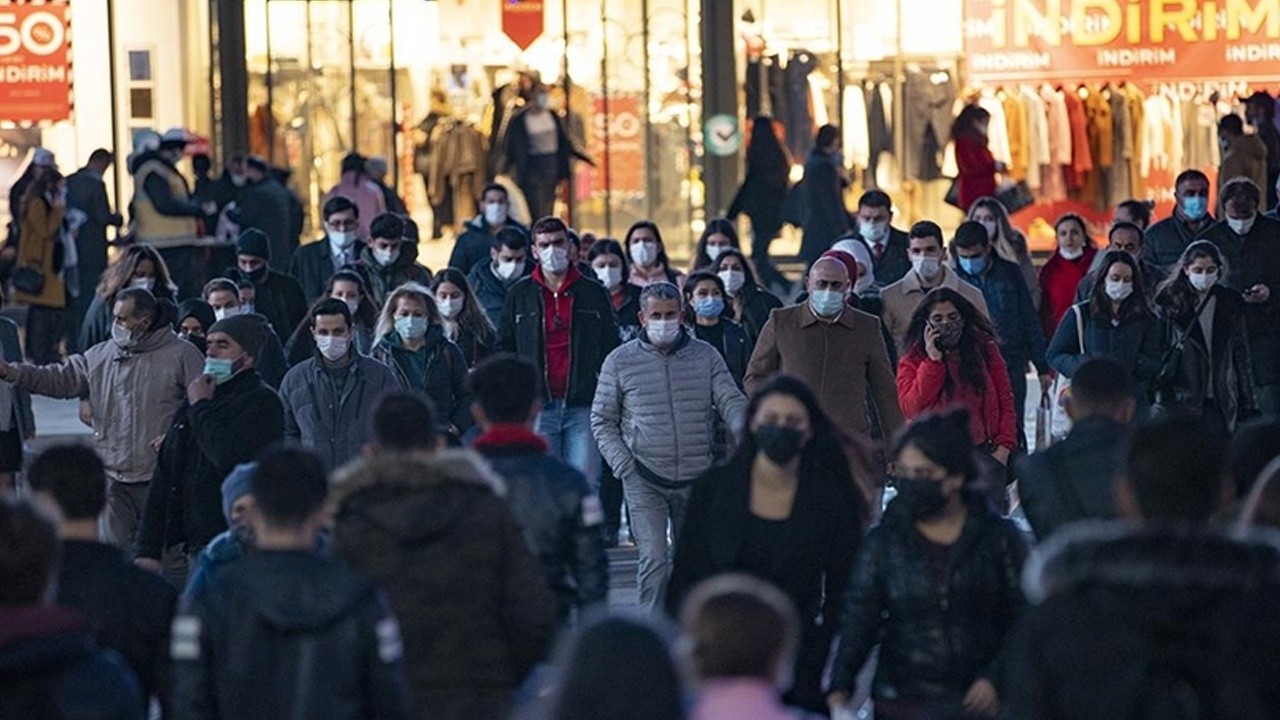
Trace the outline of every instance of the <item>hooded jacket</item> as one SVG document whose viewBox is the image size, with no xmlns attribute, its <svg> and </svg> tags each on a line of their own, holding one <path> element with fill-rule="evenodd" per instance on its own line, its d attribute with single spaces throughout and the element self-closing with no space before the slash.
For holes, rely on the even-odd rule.
<svg viewBox="0 0 1280 720">
<path fill-rule="evenodd" d="M 492 262 L 486 254 L 483 260 L 479 261 L 471 267 L 467 279 L 491 322 L 497 327 L 502 318 L 502 310 L 509 288 L 522 278 L 530 275 L 534 266 L 530 261 L 526 260 L 518 275 L 506 281 L 496 275 L 492 268 Z"/>
<path fill-rule="evenodd" d="M 528 238 L 530 229 L 509 217 L 500 229 L 489 224 L 482 213 L 465 222 L 462 232 L 456 240 L 447 265 L 463 272 L 467 272 L 483 261 L 488 263 L 490 256 L 489 252 L 493 244 L 493 239 L 501 228 L 511 228 L 522 231 Z"/>
<path fill-rule="evenodd" d="M 157 457 L 148 444 L 168 431 L 175 414 L 185 401 L 187 385 L 203 371 L 203 358 L 193 345 L 181 339 L 166 325 L 143 336 L 134 347 L 123 349 L 110 340 L 97 344 L 81 354 L 73 355 L 62 365 L 37 366 L 18 364 L 10 365 L 2 378 L 31 393 L 58 398 L 88 397 L 92 413 L 94 446 L 112 477 L 125 483 L 144 483 L 152 479 Z"/>
<path fill-rule="evenodd" d="M 339 387 L 322 358 L 313 357 L 294 367 L 286 374 L 279 391 L 284 407 L 285 437 L 300 440 L 305 446 L 318 454 L 328 469 L 334 469 L 357 457 L 368 440 L 371 415 L 379 399 L 384 395 L 401 387 L 395 373 L 381 362 L 359 355 L 352 347 L 348 355 L 350 361 L 348 366 L 337 371 L 346 378 Z"/>
<path fill-rule="evenodd" d="M 1116 718 L 1210 718 L 1232 720 L 1275 717 L 1280 704 L 1280 621 L 1280 541 L 1274 533 L 1250 533 L 1233 538 L 1207 528 L 1112 523 L 1084 524 L 1065 530 L 1037 549 L 1028 563 L 1023 582 L 1033 603 L 1011 647 L 1009 667 L 1013 672 L 1003 701 L 1017 720 L 1097 720 Z"/>
<path fill-rule="evenodd" d="M 424 347 L 416 351 L 408 350 L 397 333 L 393 332 L 382 338 L 373 349 L 371 356 L 373 360 L 390 368 L 401 387 L 422 392 L 431 399 L 442 423 L 454 425 L 460 435 L 474 423 L 471 413 L 471 397 L 466 384 L 468 368 L 465 356 L 457 345 L 445 338 L 442 326 L 434 324 L 428 326 Z M 420 380 L 416 369 L 419 360 L 422 368 Z"/>
<path fill-rule="evenodd" d="M 415 262 L 415 254 L 409 251 L 406 243 L 402 243 L 399 254 L 390 265 L 384 266 L 377 261 L 370 246 L 363 247 L 359 256 L 359 268 L 368 281 L 367 286 L 374 303 L 380 308 L 385 304 L 388 297 L 393 291 L 405 283 L 412 282 L 427 286 L 431 281 L 431 271 Z"/>
<path fill-rule="evenodd" d="M 401 661 L 404 650 L 395 618 L 378 588 L 336 561 L 307 551 L 256 551 L 225 567 L 215 580 L 184 599 L 182 609 L 175 618 L 171 648 L 174 677 L 174 716 L 177 720 L 305 717 L 309 720 L 399 720 L 410 717 Z"/>
<path fill-rule="evenodd" d="M 141 720 L 146 717 L 146 705 L 134 676 L 114 652 L 101 650 L 94 643 L 83 617 L 69 610 L 51 605 L 29 607 L 0 607 L 0 717 L 16 720 Z"/>
<path fill-rule="evenodd" d="M 546 655 L 556 627 L 555 607 L 542 568 L 531 553 L 520 526 L 504 498 L 506 485 L 470 451 L 448 451 L 435 454 L 383 452 L 346 467 L 336 475 L 331 500 L 335 507 L 334 553 L 387 591 L 405 637 L 405 673 L 413 691 L 416 718 L 458 717 L 457 708 L 480 702 L 500 706 L 510 702 L 513 691 Z"/>
</svg>

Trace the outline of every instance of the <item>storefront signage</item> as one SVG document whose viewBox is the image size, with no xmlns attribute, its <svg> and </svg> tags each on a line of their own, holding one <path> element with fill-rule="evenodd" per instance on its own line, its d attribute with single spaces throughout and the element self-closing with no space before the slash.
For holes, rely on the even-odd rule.
<svg viewBox="0 0 1280 720">
<path fill-rule="evenodd" d="M 591 178 L 590 192 L 597 196 L 603 196 L 607 180 L 609 192 L 619 195 L 638 195 L 644 192 L 644 172 L 645 168 L 643 103 L 641 94 L 611 94 L 606 101 L 602 95 L 593 92 L 588 152 L 597 162 L 596 167 L 585 169 Z"/>
<path fill-rule="evenodd" d="M 1273 0 L 1164 0 L 1145 2 L 1131 0 L 964 0 L 964 39 L 970 81 L 1139 81 L 1232 79 L 1272 82 L 1280 75 L 1280 2 Z"/>
<path fill-rule="evenodd" d="M 544 32 L 544 0 L 499 0 L 502 4 L 502 22 L 503 32 L 522 50 L 527 50 Z"/>
<path fill-rule="evenodd" d="M 0 3 L 0 121 L 24 124 L 62 121 L 70 118 L 72 73 L 69 0 L 36 5 Z"/>
</svg>

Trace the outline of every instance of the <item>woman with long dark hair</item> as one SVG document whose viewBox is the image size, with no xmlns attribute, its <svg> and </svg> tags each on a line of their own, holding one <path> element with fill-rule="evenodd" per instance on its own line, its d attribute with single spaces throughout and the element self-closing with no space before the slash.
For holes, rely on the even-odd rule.
<svg viewBox="0 0 1280 720">
<path fill-rule="evenodd" d="M 990 113 L 976 104 L 967 104 L 953 121 L 951 133 L 958 170 L 956 185 L 958 204 L 961 209 L 969 209 L 977 199 L 995 194 L 997 188 L 996 174 L 1004 169 L 1002 164 L 996 161 L 989 147 L 988 127 L 991 120 Z"/>
<path fill-rule="evenodd" d="M 64 178 L 56 169 L 50 168 L 32 180 L 23 196 L 20 208 L 15 209 L 19 221 L 21 241 L 18 248 L 13 279 L 14 287 L 13 302 L 28 305 L 26 328 L 26 350 L 29 360 L 36 364 L 54 364 L 60 361 L 59 344 L 64 333 L 64 318 L 68 300 L 60 259 L 65 257 L 61 236 L 66 209 L 66 187 Z M 31 278 L 31 283 L 20 283 L 18 278 Z M 37 272 L 42 282 L 34 281 Z"/>
<path fill-rule="evenodd" d="M 746 154 L 746 172 L 743 183 L 726 212 L 727 217 L 731 222 L 744 212 L 749 217 L 752 225 L 752 238 L 751 255 L 761 273 L 763 284 L 785 286 L 789 283 L 771 262 L 770 245 L 783 226 L 782 207 L 788 191 L 791 160 L 774 131 L 774 120 L 766 116 L 754 117 Z"/>
<path fill-rule="evenodd" d="M 831 660 L 830 703 L 833 708 L 847 704 L 862 665 L 877 644 L 881 648 L 872 690 L 877 720 L 992 717 L 999 711 L 1001 678 L 999 657 L 1026 603 L 1021 588 L 1021 570 L 1027 553 L 1019 529 L 996 513 L 972 487 L 980 472 L 970 440 L 971 423 L 966 410 L 956 409 L 944 414 L 922 416 L 905 429 L 894 446 L 897 495 L 890 503 L 880 524 L 866 536 L 857 554 L 852 575 L 845 590 L 843 624 Z"/>
<path fill-rule="evenodd" d="M 473 367 L 488 356 L 496 343 L 496 331 L 492 323 L 485 313 L 464 274 L 455 268 L 447 268 L 437 273 L 431 285 L 446 337 L 460 347 L 469 367 Z"/>
<path fill-rule="evenodd" d="M 908 422 L 927 413 L 958 405 L 967 408 L 972 445 L 981 449 L 1005 466 L 1019 444 L 1012 392 L 1005 364 L 999 351 L 994 329 L 987 317 L 956 291 L 941 286 L 929 293 L 914 314 L 906 336 L 904 352 L 898 367 L 897 384 L 901 408 Z"/>
<path fill-rule="evenodd" d="M 781 308 L 784 304 L 775 295 L 760 286 L 758 277 L 750 262 L 740 250 L 727 250 L 722 253 L 711 266 L 711 270 L 723 281 L 728 298 L 727 305 L 732 314 L 731 318 L 740 323 L 746 331 L 753 346 L 773 309 Z"/>
<path fill-rule="evenodd" d="M 554 691 L 549 702 L 549 710 L 540 716 L 549 720 L 684 720 L 684 688 L 668 634 L 646 621 L 621 617 L 609 617 L 586 626 L 568 645 L 557 665 Z"/>
<path fill-rule="evenodd" d="M 639 315 L 640 308 L 639 299 L 641 288 L 630 282 L 630 265 L 625 251 L 616 240 L 604 238 L 596 241 L 588 253 L 588 261 L 596 277 L 609 292 L 611 300 L 622 336 L 623 343 L 638 336 L 640 330 Z"/>
<path fill-rule="evenodd" d="M 714 218 L 708 222 L 695 247 L 694 259 L 689 272 L 708 269 L 720 255 L 731 249 L 741 250 L 740 241 L 736 228 L 730 221 L 724 218 Z"/>
<path fill-rule="evenodd" d="M 840 604 L 862 531 L 863 503 L 850 472 L 842 434 L 820 408 L 816 396 L 803 381 L 781 375 L 760 389 L 751 400 L 742 444 L 726 464 L 714 467 L 694 481 L 684 528 L 677 545 L 667 600 L 669 611 L 676 612 L 686 596 L 701 580 L 725 572 L 747 573 L 776 584 L 790 597 L 804 619 L 790 698 L 796 705 L 817 711 L 826 710 L 820 682 L 833 632 L 838 628 Z"/>
<path fill-rule="evenodd" d="M 1077 287 L 1093 265 L 1097 252 L 1083 217 L 1073 213 L 1067 213 L 1060 217 L 1055 224 L 1057 247 L 1053 255 L 1040 270 L 1039 283 L 1041 298 L 1038 306 L 1045 337 L 1051 337 L 1067 312 L 1073 304 Z"/>
<path fill-rule="evenodd" d="M 1246 306 L 1240 293 L 1224 285 L 1223 280 L 1230 271 L 1219 249 L 1211 242 L 1203 240 L 1192 243 L 1183 253 L 1178 269 L 1159 289 L 1156 300 L 1165 351 L 1160 372 L 1156 380 L 1156 412 L 1184 412 L 1203 417 L 1216 431 L 1225 434 L 1233 433 L 1237 425 L 1257 413 L 1253 383 L 1252 364 L 1244 320 Z"/>
<path fill-rule="evenodd" d="M 723 280 L 716 274 L 706 271 L 695 271 L 688 276 L 683 290 L 686 312 L 685 322 L 692 327 L 695 337 L 711 344 L 720 352 L 739 387 L 742 388 L 753 345 L 742 326 L 732 319 Z"/>
<path fill-rule="evenodd" d="M 374 343 L 374 331 L 377 323 L 379 310 L 368 291 L 363 276 L 356 271 L 344 269 L 337 272 L 329 278 L 325 292 L 313 303 L 313 307 L 324 300 L 332 298 L 344 301 L 352 312 L 353 322 L 352 332 L 358 352 L 363 355 L 371 354 Z M 312 357 L 315 351 L 314 339 L 310 329 L 311 315 L 309 311 L 287 341 L 286 352 L 290 366 Z"/>
<path fill-rule="evenodd" d="M 683 284 L 684 274 L 672 269 L 659 228 L 653 221 L 641 220 L 631 226 L 624 237 L 623 245 L 627 250 L 631 265 L 629 280 L 632 284 L 642 288 L 654 282 L 669 282 L 678 286 Z"/>
<path fill-rule="evenodd" d="M 1105 357 L 1116 361 L 1126 368 L 1130 390 L 1136 403 L 1137 417 L 1144 418 L 1148 410 L 1150 383 L 1160 370 L 1161 337 L 1158 323 L 1147 298 L 1138 262 L 1127 252 L 1111 249 L 1102 258 L 1099 277 L 1088 303 L 1076 304 L 1062 319 L 1048 348 L 1047 359 L 1056 371 L 1070 379 L 1081 363 L 1091 358 Z"/>
<path fill-rule="evenodd" d="M 113 313 L 116 294 L 121 290 L 133 287 L 141 287 L 150 291 L 158 299 L 167 299 L 176 303 L 177 286 L 172 280 L 167 266 L 158 251 L 145 243 L 126 247 L 115 263 L 111 264 L 101 277 L 79 333 L 79 346 L 83 351 L 110 338 L 110 330 L 114 317 Z"/>
</svg>

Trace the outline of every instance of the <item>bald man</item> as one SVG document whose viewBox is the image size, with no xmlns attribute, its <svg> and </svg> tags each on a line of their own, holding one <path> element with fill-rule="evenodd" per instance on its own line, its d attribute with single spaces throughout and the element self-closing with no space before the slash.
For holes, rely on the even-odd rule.
<svg viewBox="0 0 1280 720">
<path fill-rule="evenodd" d="M 870 436 L 869 403 L 873 401 L 883 437 L 892 438 L 903 424 L 893 371 L 877 317 L 846 306 L 851 284 L 847 266 L 831 258 L 821 258 L 811 266 L 807 282 L 809 297 L 806 303 L 774 310 L 759 337 L 746 374 L 745 384 L 749 395 L 779 372 L 802 379 L 813 389 L 823 410 L 842 431 L 865 441 Z M 883 477 L 883 468 L 860 468 L 854 462 L 853 473 L 869 502 L 874 501 Z"/>
</svg>

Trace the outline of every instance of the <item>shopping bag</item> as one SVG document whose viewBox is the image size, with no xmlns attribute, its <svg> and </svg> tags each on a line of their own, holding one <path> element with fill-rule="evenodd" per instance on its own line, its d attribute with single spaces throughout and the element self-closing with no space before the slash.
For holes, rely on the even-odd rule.
<svg viewBox="0 0 1280 720">
<path fill-rule="evenodd" d="M 1007 211 L 1011 215 L 1035 202 L 1035 198 L 1026 182 L 1018 182 L 1003 187 L 996 192 L 995 199 L 1003 205 Z"/>
</svg>

